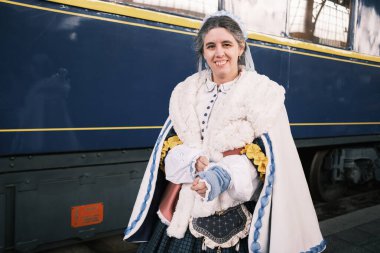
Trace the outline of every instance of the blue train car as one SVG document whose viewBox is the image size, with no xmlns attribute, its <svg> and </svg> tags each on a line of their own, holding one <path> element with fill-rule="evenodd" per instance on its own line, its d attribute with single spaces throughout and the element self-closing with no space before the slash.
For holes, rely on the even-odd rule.
<svg viewBox="0 0 380 253">
<path fill-rule="evenodd" d="M 196 70 L 196 62 L 193 46 L 193 39 L 203 17 L 222 8 L 239 15 L 250 31 L 249 42 L 257 71 L 268 76 L 286 88 L 286 102 L 293 134 L 302 156 L 303 150 L 312 151 L 311 164 L 304 167 L 313 194 L 327 201 L 339 197 L 348 185 L 364 183 L 375 179 L 380 180 L 379 144 L 380 139 L 380 4 L 374 0 L 329 0 L 189 1 L 127 0 L 114 1 L 66 0 L 0 0 L 0 252 L 16 251 L 27 252 L 53 247 L 52 243 L 73 242 L 96 238 L 119 232 L 126 226 L 150 150 L 168 114 L 168 102 L 171 91 L 175 85 Z"/>
</svg>

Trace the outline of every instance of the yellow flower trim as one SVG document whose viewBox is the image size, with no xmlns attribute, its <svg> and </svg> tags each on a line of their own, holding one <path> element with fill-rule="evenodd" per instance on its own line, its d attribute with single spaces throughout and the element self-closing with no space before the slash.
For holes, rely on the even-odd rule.
<svg viewBox="0 0 380 253">
<path fill-rule="evenodd" d="M 163 146 L 161 151 L 160 162 L 160 167 L 164 172 L 163 163 L 168 151 L 176 146 L 181 144 L 183 143 L 176 134 L 175 136 L 169 137 L 165 142 L 164 140 Z"/>
<path fill-rule="evenodd" d="M 260 147 L 256 144 L 251 143 L 246 145 L 241 152 L 241 154 L 245 154 L 249 160 L 250 159 L 253 163 L 253 164 L 257 166 L 257 169 L 260 175 L 260 179 L 264 181 L 266 170 L 266 168 L 268 164 L 268 159 L 262 151 Z"/>
</svg>

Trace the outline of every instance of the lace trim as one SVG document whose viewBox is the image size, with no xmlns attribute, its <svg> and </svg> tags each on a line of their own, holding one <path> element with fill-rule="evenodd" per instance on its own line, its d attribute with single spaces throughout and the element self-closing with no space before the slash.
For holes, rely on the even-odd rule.
<svg viewBox="0 0 380 253">
<path fill-rule="evenodd" d="M 252 219 L 252 215 L 244 205 L 241 205 L 241 209 L 246 217 L 247 219 L 244 229 L 230 238 L 229 240 L 221 244 L 216 242 L 195 230 L 195 229 L 192 222 L 193 218 L 190 219 L 189 225 L 189 229 L 192 234 L 193 235 L 198 238 L 203 237 L 203 244 L 207 247 L 213 249 L 218 247 L 219 248 L 227 248 L 232 247 L 238 244 L 240 239 L 245 238 L 249 233 L 250 226 Z"/>
</svg>

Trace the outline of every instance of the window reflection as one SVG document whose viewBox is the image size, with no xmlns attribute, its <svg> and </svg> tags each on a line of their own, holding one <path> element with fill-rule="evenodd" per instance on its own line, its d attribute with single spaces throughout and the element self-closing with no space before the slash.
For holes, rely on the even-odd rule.
<svg viewBox="0 0 380 253">
<path fill-rule="evenodd" d="M 143 7 L 151 9 L 164 11 L 168 12 L 182 15 L 201 19 L 206 16 L 217 11 L 218 9 L 218 0 L 179 0 L 181 1 L 175 0 L 102 0 L 102 1 L 118 3 L 131 5 L 139 7 Z"/>
<path fill-rule="evenodd" d="M 225 0 L 225 6 L 226 10 L 232 13 L 241 18 L 247 30 L 252 31 L 275 35 L 279 36 L 285 33 L 285 32 L 287 1 L 269 0 Z"/>
<path fill-rule="evenodd" d="M 358 18 L 355 36 L 354 43 L 354 47 L 355 51 L 362 53 L 376 56 L 380 56 L 380 31 L 379 27 L 380 23 L 380 3 L 372 1 L 365 0 L 360 2 L 358 10 Z"/>
<path fill-rule="evenodd" d="M 349 0 L 290 0 L 289 11 L 289 19 L 288 24 L 289 34 L 291 37 L 298 38 L 316 43 L 337 47 L 347 47 L 349 24 L 351 1 Z"/>
</svg>

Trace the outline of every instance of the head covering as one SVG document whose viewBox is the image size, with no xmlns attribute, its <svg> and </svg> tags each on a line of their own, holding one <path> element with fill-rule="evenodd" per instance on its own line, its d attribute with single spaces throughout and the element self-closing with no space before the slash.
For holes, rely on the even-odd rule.
<svg viewBox="0 0 380 253">
<path fill-rule="evenodd" d="M 220 10 L 222 11 L 218 11 L 213 14 L 207 16 L 203 19 L 202 24 L 200 28 L 200 30 L 209 18 L 216 17 L 226 16 L 230 18 L 236 22 L 240 28 L 242 32 L 245 39 L 246 40 L 248 39 L 248 35 L 244 25 L 240 18 L 236 16 L 231 13 L 224 10 Z M 245 41 L 245 46 L 246 48 L 244 56 L 245 68 L 247 70 L 255 71 L 252 55 L 250 51 L 249 45 Z M 199 59 L 198 68 L 199 73 L 202 69 L 202 58 Z"/>
</svg>

